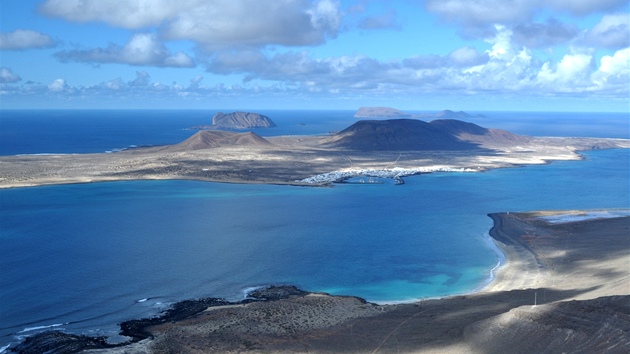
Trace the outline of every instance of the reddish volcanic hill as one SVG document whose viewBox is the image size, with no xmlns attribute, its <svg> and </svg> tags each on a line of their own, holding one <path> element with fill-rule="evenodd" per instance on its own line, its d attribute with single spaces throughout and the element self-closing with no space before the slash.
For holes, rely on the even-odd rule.
<svg viewBox="0 0 630 354">
<path fill-rule="evenodd" d="M 204 130 L 198 132 L 184 141 L 178 144 L 167 147 L 168 151 L 188 151 L 222 147 L 237 146 L 268 146 L 272 144 L 265 139 L 256 134 L 251 132 L 243 133 L 239 133 L 224 131 L 210 131 Z"/>
</svg>

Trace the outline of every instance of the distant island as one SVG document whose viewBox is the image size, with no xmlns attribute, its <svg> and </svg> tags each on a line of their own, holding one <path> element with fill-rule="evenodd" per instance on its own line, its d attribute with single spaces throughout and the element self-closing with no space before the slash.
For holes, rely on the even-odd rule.
<svg viewBox="0 0 630 354">
<path fill-rule="evenodd" d="M 386 107 L 360 107 L 354 115 L 354 117 L 359 118 L 407 118 L 411 117 L 411 114 L 406 113 L 394 108 Z"/>
<path fill-rule="evenodd" d="M 482 114 L 471 115 L 463 111 L 456 112 L 451 110 L 444 110 L 435 114 L 424 113 L 420 114 L 415 114 L 407 113 L 397 109 L 389 107 L 360 107 L 354 115 L 357 118 L 385 118 L 389 119 L 394 118 L 426 118 L 449 119 L 485 118 L 486 116 Z"/>
<path fill-rule="evenodd" d="M 630 140 L 598 138 L 558 138 L 521 136 L 502 130 L 482 127 L 473 123 L 450 119 L 439 119 L 429 122 L 410 118 L 383 120 L 362 120 L 333 135 L 278 136 L 262 137 L 250 132 L 244 133 L 216 130 L 201 130 L 179 144 L 136 148 L 109 154 L 35 155 L 0 156 L 0 188 L 126 180 L 187 179 L 220 182 L 307 185 L 324 185 L 359 176 L 391 178 L 399 183 L 403 177 L 425 173 L 446 171 L 457 172 L 476 172 L 499 168 L 530 164 L 541 164 L 554 160 L 578 160 L 582 158 L 578 151 L 611 148 L 630 148 Z M 245 120 L 231 126 L 250 126 Z M 237 114 L 233 117 L 249 117 Z"/>
<path fill-rule="evenodd" d="M 449 119 L 457 119 L 480 118 L 485 118 L 486 116 L 482 114 L 478 114 L 473 116 L 463 111 L 459 111 L 457 112 L 450 110 L 445 110 L 433 115 L 427 114 L 426 117 L 436 118 Z"/>
<path fill-rule="evenodd" d="M 269 117 L 256 113 L 239 111 L 226 114 L 219 112 L 212 117 L 212 125 L 202 125 L 193 127 L 192 129 L 202 130 L 225 129 L 235 129 L 240 130 L 244 129 L 277 127 L 276 125 Z"/>
</svg>

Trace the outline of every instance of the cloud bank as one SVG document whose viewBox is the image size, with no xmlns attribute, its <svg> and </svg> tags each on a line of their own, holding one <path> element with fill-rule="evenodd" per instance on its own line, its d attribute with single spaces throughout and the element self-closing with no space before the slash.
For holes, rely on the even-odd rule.
<svg viewBox="0 0 630 354">
<path fill-rule="evenodd" d="M 230 46 L 261 46 L 272 45 L 297 46 L 321 44 L 328 38 L 336 36 L 341 24 L 341 14 L 338 1 L 330 0 L 307 1 L 303 0 L 278 0 L 270 1 L 248 0 L 155 0 L 151 1 L 141 0 L 110 1 L 96 0 L 47 0 L 40 6 L 40 11 L 48 16 L 79 22 L 102 22 L 115 26 L 134 30 L 152 28 L 159 28 L 161 34 L 164 38 L 172 40 L 191 40 L 210 48 Z"/>
<path fill-rule="evenodd" d="M 146 33 L 141 33 L 133 36 L 128 43 L 123 46 L 112 44 L 105 48 L 86 49 L 88 50 L 77 49 L 68 51 L 61 51 L 55 54 L 58 59 L 63 62 L 108 63 L 123 63 L 131 65 L 140 66 L 177 67 L 191 67 L 195 66 L 193 59 L 183 52 L 172 53 L 160 42 L 159 42 L 154 34 Z"/>
<path fill-rule="evenodd" d="M 151 0 L 44 0 L 39 8 L 40 14 L 77 23 L 99 23 L 126 30 L 130 33 L 128 43 L 115 43 L 99 48 L 76 46 L 56 52 L 53 57 L 64 63 L 123 64 L 139 67 L 135 77 L 116 77 L 99 83 L 82 86 L 70 86 L 71 77 L 46 83 L 19 83 L 21 78 L 8 67 L 0 68 L 0 82 L 3 91 L 21 94 L 45 93 L 51 95 L 109 95 L 199 97 L 240 93 L 250 95 L 305 95 L 317 93 L 331 97 L 370 97 L 440 95 L 525 95 L 529 97 L 609 97 L 627 101 L 629 92 L 630 18 L 626 12 L 627 0 L 426 0 L 402 8 L 366 0 L 345 3 L 345 10 L 339 0 Z M 369 36 L 378 31 L 394 29 L 404 31 L 404 25 L 416 19 L 414 14 L 395 10 L 415 8 L 419 12 L 423 6 L 440 24 L 455 28 L 462 38 L 475 41 L 461 42 L 436 54 L 423 52 L 422 40 L 431 40 L 431 33 L 417 33 L 418 42 L 403 43 L 423 54 L 404 54 L 388 61 L 331 46 L 336 54 L 317 48 L 353 31 L 359 36 Z M 47 35 L 29 29 L 0 34 L 0 49 L 18 50 L 55 46 L 54 41 Z M 197 75 L 184 84 L 153 81 L 168 68 L 193 68 L 212 74 L 212 82 Z M 168 49 L 183 45 L 190 47 L 190 53 Z M 573 21 L 588 15 L 590 28 L 580 27 L 589 22 Z M 222 75 L 228 81 L 240 84 L 221 84 Z"/>
<path fill-rule="evenodd" d="M 38 48 L 47 48 L 54 47 L 55 44 L 51 37 L 36 31 L 30 30 L 19 29 L 12 32 L 0 33 L 0 50 L 22 50 Z"/>
</svg>

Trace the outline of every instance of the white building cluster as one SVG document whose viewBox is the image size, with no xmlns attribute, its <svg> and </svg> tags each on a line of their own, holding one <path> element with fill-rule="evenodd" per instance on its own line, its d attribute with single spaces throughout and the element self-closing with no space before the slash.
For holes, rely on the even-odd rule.
<svg viewBox="0 0 630 354">
<path fill-rule="evenodd" d="M 376 169 L 365 169 L 351 170 L 335 171 L 317 175 L 297 181 L 303 183 L 321 184 L 328 183 L 339 182 L 350 178 L 363 176 L 367 177 L 384 178 L 392 178 L 394 179 L 418 174 L 436 172 L 477 172 L 477 169 L 469 168 L 456 168 L 444 166 L 426 166 L 428 167 L 408 168 Z"/>
</svg>

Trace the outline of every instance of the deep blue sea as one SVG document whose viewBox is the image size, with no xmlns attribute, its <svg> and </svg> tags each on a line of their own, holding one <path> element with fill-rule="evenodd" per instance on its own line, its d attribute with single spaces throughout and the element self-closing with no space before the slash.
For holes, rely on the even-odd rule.
<svg viewBox="0 0 630 354">
<path fill-rule="evenodd" d="M 270 284 L 293 284 L 307 290 L 360 296 L 372 301 L 392 302 L 470 292 L 486 284 L 501 257 L 486 235 L 492 224 L 487 212 L 549 209 L 630 208 L 630 150 L 609 150 L 586 152 L 584 161 L 569 161 L 476 173 L 439 173 L 408 177 L 405 185 L 381 184 L 343 184 L 328 188 L 226 184 L 185 181 L 141 181 L 41 187 L 0 190 L 0 347 L 47 328 L 109 336 L 116 341 L 117 323 L 129 319 L 153 315 L 170 304 L 184 299 L 211 296 L 241 299 L 248 288 Z M 0 154 L 104 152 L 134 146 L 177 143 L 195 132 L 185 128 L 208 123 L 214 112 L 192 111 L 0 111 Z M 482 112 L 489 117 L 469 120 L 486 127 L 503 128 L 519 134 L 546 136 L 630 137 L 628 114 L 580 114 Z M 280 127 L 256 132 L 262 135 L 321 134 L 342 129 L 354 122 L 351 111 L 266 111 Z"/>
</svg>

